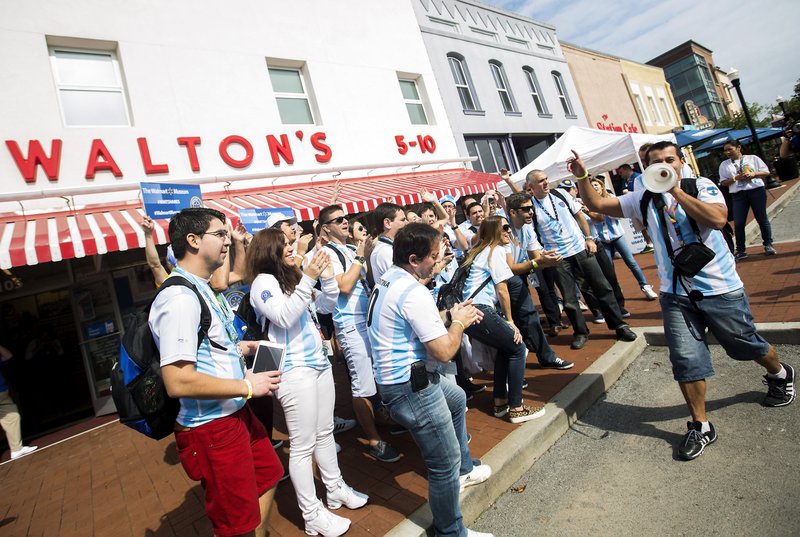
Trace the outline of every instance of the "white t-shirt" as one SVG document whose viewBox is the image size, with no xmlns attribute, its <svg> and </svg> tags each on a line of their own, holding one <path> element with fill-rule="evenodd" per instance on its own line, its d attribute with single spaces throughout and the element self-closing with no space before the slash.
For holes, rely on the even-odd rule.
<svg viewBox="0 0 800 537">
<path fill-rule="evenodd" d="M 512 242 L 505 246 L 507 253 L 511 253 L 513 263 L 517 264 L 529 260 L 528 252 L 543 249 L 538 240 L 532 224 L 524 224 L 519 230 L 514 228 L 511 224 L 512 232 Z"/>
<path fill-rule="evenodd" d="M 733 160 L 729 159 L 721 163 L 719 169 L 720 180 L 732 179 L 737 175 L 748 171 L 757 172 L 769 172 L 769 168 L 758 156 L 752 155 L 743 155 L 741 159 Z M 730 193 L 765 187 L 764 182 L 762 178 L 758 177 L 747 181 L 735 181 L 729 188 Z"/>
<path fill-rule="evenodd" d="M 383 274 L 393 263 L 393 253 L 392 240 L 382 235 L 381 235 L 376 242 L 370 257 L 370 269 L 372 272 L 372 278 L 376 285 L 381 278 Z"/>
</svg>

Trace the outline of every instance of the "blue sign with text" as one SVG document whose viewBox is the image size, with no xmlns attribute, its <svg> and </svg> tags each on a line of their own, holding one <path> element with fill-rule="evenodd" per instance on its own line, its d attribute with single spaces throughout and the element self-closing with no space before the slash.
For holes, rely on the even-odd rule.
<svg viewBox="0 0 800 537">
<path fill-rule="evenodd" d="M 291 208 L 255 208 L 253 209 L 239 209 L 238 212 L 241 222 L 249 233 L 254 234 L 263 229 L 271 227 L 275 224 L 284 221 L 289 221 L 296 224 L 296 219 L 294 212 Z"/>
<path fill-rule="evenodd" d="M 198 208 L 203 207 L 201 190 L 199 185 L 148 183 L 140 183 L 145 213 L 153 219 L 168 219 L 185 208 Z"/>
</svg>

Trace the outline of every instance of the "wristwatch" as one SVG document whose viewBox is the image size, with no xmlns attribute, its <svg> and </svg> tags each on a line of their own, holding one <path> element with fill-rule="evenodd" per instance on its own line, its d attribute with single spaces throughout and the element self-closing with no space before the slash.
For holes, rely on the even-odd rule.
<svg viewBox="0 0 800 537">
<path fill-rule="evenodd" d="M 354 260 L 358 262 L 363 266 L 367 265 L 366 264 L 366 260 L 364 256 L 357 256 L 359 255 L 355 256 Z"/>
<path fill-rule="evenodd" d="M 450 309 L 446 310 L 446 316 L 445 327 L 448 328 L 449 328 L 452 323 L 452 315 Z"/>
</svg>

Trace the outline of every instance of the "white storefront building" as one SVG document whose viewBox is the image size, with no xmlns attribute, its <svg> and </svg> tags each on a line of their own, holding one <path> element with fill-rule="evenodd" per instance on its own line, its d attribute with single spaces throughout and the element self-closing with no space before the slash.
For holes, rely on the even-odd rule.
<svg viewBox="0 0 800 537">
<path fill-rule="evenodd" d="M 465 168 L 463 138 L 454 136 L 411 2 L 401 1 L 216 2 L 183 0 L 152 3 L 89 0 L 12 2 L 0 1 L 0 118 L 0 268 L 4 269 L 0 297 L 0 344 L 11 348 L 21 360 L 21 408 L 26 435 L 53 429 L 79 418 L 113 411 L 108 392 L 108 371 L 117 349 L 124 316 L 147 301 L 155 289 L 144 261 L 139 182 L 201 183 L 205 203 L 235 218 L 239 208 L 292 207 L 301 220 L 311 220 L 329 200 L 336 180 L 341 182 L 340 200 L 349 212 L 367 211 L 388 198 L 404 204 L 419 201 L 419 190 L 477 192 L 491 187 L 492 177 Z M 555 97 L 548 96 L 554 115 L 552 131 L 562 130 Z M 167 242 L 164 219 L 154 233 L 157 245 Z"/>
<path fill-rule="evenodd" d="M 507 11 L 472 0 L 411 0 L 460 153 L 478 157 L 473 165 L 476 170 L 495 172 L 504 167 L 512 171 L 518 170 L 544 151 L 562 133 L 570 126 L 587 126 L 581 103 L 553 26 Z"/>
</svg>

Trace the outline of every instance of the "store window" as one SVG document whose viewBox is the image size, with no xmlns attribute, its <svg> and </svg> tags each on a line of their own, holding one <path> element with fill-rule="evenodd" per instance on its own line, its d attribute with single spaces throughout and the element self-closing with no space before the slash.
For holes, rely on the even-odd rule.
<svg viewBox="0 0 800 537">
<path fill-rule="evenodd" d="M 465 140 L 469 155 L 478 158 L 471 163 L 475 170 L 488 173 L 497 173 L 502 168 L 510 170 L 514 169 L 511 164 L 512 160 L 510 157 L 511 154 L 508 140 L 505 138 L 469 138 Z"/>
<path fill-rule="evenodd" d="M 480 111 L 478 102 L 464 57 L 454 53 L 448 54 L 448 61 L 461 104 L 464 112 L 476 112 Z"/>
<path fill-rule="evenodd" d="M 269 66 L 268 71 L 282 123 L 290 125 L 315 124 L 315 122 L 306 82 L 301 68 L 277 67 Z"/>
<path fill-rule="evenodd" d="M 552 75 L 557 92 L 560 101 L 565 115 L 569 117 L 576 117 L 564 83 L 562 75 L 556 71 L 551 71 Z"/>
<path fill-rule="evenodd" d="M 410 79 L 404 79 L 400 78 L 399 83 L 405 104 L 411 123 L 415 125 L 425 125 L 429 124 L 424 104 L 419 91 L 416 80 Z"/>
<path fill-rule="evenodd" d="M 549 115 L 549 113 L 540 88 L 539 82 L 534 70 L 528 66 L 522 68 L 529 87 L 530 93 L 538 114 L 541 115 Z"/>
<path fill-rule="evenodd" d="M 509 88 L 508 80 L 507 80 L 504 69 L 501 63 L 495 60 L 491 60 L 489 63 L 490 68 L 495 84 L 497 90 L 505 113 L 518 113 L 515 102 Z"/>
<path fill-rule="evenodd" d="M 131 122 L 124 84 L 117 55 L 111 51 L 88 50 L 54 47 L 49 47 L 49 54 L 64 125 L 69 126 L 129 126 Z"/>
</svg>

